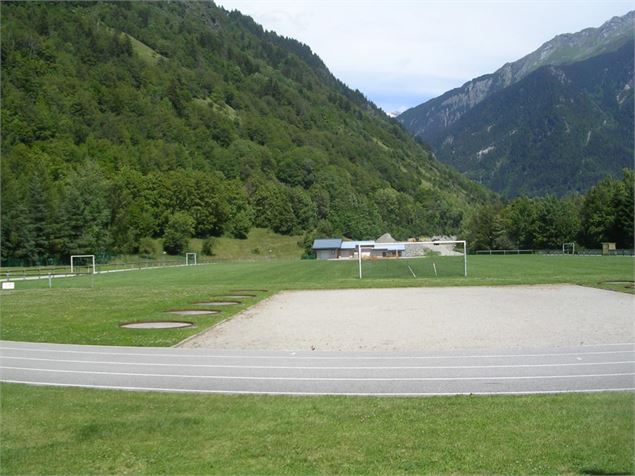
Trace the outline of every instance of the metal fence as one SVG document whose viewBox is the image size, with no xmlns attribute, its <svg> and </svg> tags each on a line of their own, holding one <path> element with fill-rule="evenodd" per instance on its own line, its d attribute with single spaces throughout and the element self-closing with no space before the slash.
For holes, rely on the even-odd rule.
<svg viewBox="0 0 635 476">
<path fill-rule="evenodd" d="M 490 249 L 486 250 L 477 250 L 474 254 L 501 255 L 506 255 L 511 254 L 509 255 L 529 254 L 533 254 L 536 252 L 533 250 L 520 249 L 498 250 L 493 250 Z"/>
<path fill-rule="evenodd" d="M 92 266 L 80 265 L 75 265 L 72 273 L 70 265 L 63 266 L 44 266 L 22 267 L 6 267 L 0 268 L 0 282 L 5 281 L 29 280 L 79 276 L 83 275 L 92 274 Z M 95 269 L 95 274 L 130 271 L 181 266 L 186 266 L 185 258 L 180 259 L 160 260 L 148 260 L 133 262 L 114 262 L 103 264 L 96 264 Z M 200 259 L 197 264 L 207 264 L 213 262 L 211 259 Z"/>
<path fill-rule="evenodd" d="M 532 249 L 520 249 L 494 250 L 489 249 L 485 250 L 478 250 L 473 253 L 477 255 L 515 255 L 526 254 L 549 255 L 572 255 L 572 253 L 565 253 L 560 249 L 540 249 L 536 250 Z M 574 255 L 579 256 L 602 256 L 603 254 L 601 249 L 580 249 L 576 248 Z M 635 256 L 635 250 L 631 249 L 618 249 L 609 251 L 608 256 Z"/>
</svg>

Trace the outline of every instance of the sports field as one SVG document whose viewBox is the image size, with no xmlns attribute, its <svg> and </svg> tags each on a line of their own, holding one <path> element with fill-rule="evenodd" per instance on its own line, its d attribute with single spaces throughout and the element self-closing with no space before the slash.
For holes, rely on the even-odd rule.
<svg viewBox="0 0 635 476">
<path fill-rule="evenodd" d="M 634 403 L 632 392 L 522 396 L 436 397 L 422 398 L 229 396 L 129 392 L 3 384 L 0 469 L 3 474 L 84 474 L 88 473 L 185 474 L 371 474 L 402 473 L 559 474 L 631 474 L 634 470 Z M 119 273 L 55 280 L 50 290 L 46 281 L 18 283 L 16 291 L 2 293 L 0 336 L 4 340 L 145 346 L 171 346 L 283 290 L 459 286 L 555 284 L 568 283 L 632 292 L 633 259 L 609 257 L 476 256 L 468 259 L 468 278 L 458 275 L 416 276 L 399 266 L 359 281 L 356 262 L 274 261 L 231 263 Z M 197 324 L 193 329 L 139 330 L 119 328 L 122 322 L 176 318 L 165 311 L 212 307 L 193 304 L 242 293 L 252 295 L 241 299 L 241 304 L 219 308 L 219 314 L 182 317 Z"/>
<path fill-rule="evenodd" d="M 469 256 L 468 261 L 468 278 L 463 277 L 462 272 L 447 276 L 413 278 L 405 263 L 420 262 L 425 267 L 424 260 L 388 260 L 383 266 L 390 266 L 390 270 L 359 280 L 357 262 L 287 261 L 234 262 L 186 267 L 155 269 L 69 278 L 54 279 L 50 290 L 47 280 L 16 282 L 16 290 L 2 293 L 2 318 L 0 333 L 1 339 L 39 342 L 147 346 L 173 345 L 281 290 L 304 289 L 376 288 L 448 286 L 516 285 L 569 283 L 595 287 L 612 287 L 620 291 L 634 291 L 625 284 L 603 284 L 633 281 L 633 258 L 618 257 L 523 256 Z M 238 305 L 222 308 L 219 314 L 186 317 L 196 324 L 196 328 L 164 330 L 135 330 L 118 328 L 119 324 L 131 321 L 173 319 L 166 311 L 180 309 L 205 308 L 192 303 L 212 300 L 216 297 L 230 294 L 238 290 L 258 290 Z"/>
</svg>

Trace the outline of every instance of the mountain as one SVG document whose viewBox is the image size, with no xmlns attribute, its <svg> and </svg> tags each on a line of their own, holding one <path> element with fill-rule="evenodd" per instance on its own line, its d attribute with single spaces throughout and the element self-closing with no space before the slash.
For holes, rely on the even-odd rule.
<svg viewBox="0 0 635 476">
<path fill-rule="evenodd" d="M 430 143 L 441 159 L 463 171 L 469 177 L 508 197 L 524 194 L 531 195 L 557 194 L 562 195 L 572 192 L 585 192 L 606 175 L 620 176 L 622 169 L 633 166 L 633 43 L 629 42 L 614 52 L 599 55 L 584 61 L 564 66 L 543 66 L 518 82 L 484 100 L 465 114 Z"/>
<path fill-rule="evenodd" d="M 175 229 L 200 237 L 224 235 L 244 236 L 251 226 L 266 227 L 285 234 L 308 232 L 372 239 L 387 231 L 401 237 L 457 231 L 467 205 L 489 199 L 490 194 L 438 160 L 359 92 L 351 90 L 333 76 L 308 46 L 268 31 L 237 11 L 228 12 L 210 2 L 68 2 L 4 2 L 2 8 L 2 257 L 41 262 L 79 252 L 137 252 L 148 237 L 173 236 Z"/>
<path fill-rule="evenodd" d="M 614 17 L 598 28 L 589 28 L 574 34 L 562 34 L 545 43 L 535 51 L 514 62 L 506 64 L 495 72 L 474 79 L 457 88 L 447 92 L 420 105 L 407 110 L 400 114 L 398 119 L 410 132 L 424 140 L 428 141 L 435 137 L 447 127 L 456 121 L 466 112 L 491 95 L 526 77 L 530 73 L 545 65 L 561 65 L 576 62 L 604 52 L 615 50 L 627 41 L 633 39 L 633 22 L 635 22 L 635 10 L 621 17 Z"/>
<path fill-rule="evenodd" d="M 624 16 L 613 18 L 597 29 L 590 28 L 575 34 L 560 35 L 518 61 L 507 64 L 494 73 L 472 80 L 461 87 L 404 112 L 398 118 L 414 135 L 430 144 L 440 160 L 455 166 L 472 178 L 507 196 L 525 193 L 536 195 L 548 193 L 564 194 L 569 192 L 586 190 L 606 174 L 619 173 L 622 167 L 632 166 L 633 142 L 633 26 L 635 11 Z"/>
</svg>

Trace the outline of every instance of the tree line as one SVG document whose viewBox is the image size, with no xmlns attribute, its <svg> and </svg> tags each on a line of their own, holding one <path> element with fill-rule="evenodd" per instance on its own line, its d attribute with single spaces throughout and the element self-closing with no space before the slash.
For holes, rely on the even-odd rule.
<svg viewBox="0 0 635 476">
<path fill-rule="evenodd" d="M 494 202 L 476 208 L 465 224 L 464 232 L 471 250 L 496 249 L 560 249 L 564 243 L 573 242 L 590 249 L 600 248 L 602 242 L 615 242 L 619 248 L 630 249 L 634 247 L 633 223 L 634 211 L 633 199 L 635 192 L 634 186 L 635 180 L 633 170 L 625 170 L 621 179 L 606 177 L 594 186 L 584 195 L 574 195 L 560 198 L 550 195 L 544 197 L 532 198 L 525 196 L 518 197 L 506 203 Z"/>
<path fill-rule="evenodd" d="M 44 151 L 18 144 L 5 156 L 2 163 L 2 202 L 1 255 L 3 264 L 39 265 L 66 260 L 72 254 L 96 254 L 102 256 L 122 254 L 151 254 L 154 239 L 162 239 L 165 252 L 179 254 L 186 252 L 188 238 L 226 236 L 244 239 L 252 227 L 264 227 L 285 235 L 307 233 L 363 239 L 376 237 L 389 229 L 402 240 L 422 230 L 434 233 L 438 230 L 459 231 L 464 213 L 443 195 L 432 191 L 421 191 L 414 197 L 386 186 L 365 194 L 355 190 L 350 175 L 317 169 L 309 173 L 308 159 L 318 151 L 297 150 L 305 158 L 303 171 L 296 171 L 290 164 L 284 165 L 280 180 L 256 173 L 244 182 L 238 178 L 228 179 L 221 172 L 181 169 L 144 173 L 127 165 L 111 171 L 94 160 L 85 160 L 73 167 L 58 163 Z M 301 162 L 297 157 L 292 163 Z"/>
</svg>

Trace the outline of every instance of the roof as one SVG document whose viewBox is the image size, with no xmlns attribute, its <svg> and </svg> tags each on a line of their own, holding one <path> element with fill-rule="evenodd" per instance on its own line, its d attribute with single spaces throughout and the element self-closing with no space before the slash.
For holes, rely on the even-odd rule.
<svg viewBox="0 0 635 476">
<path fill-rule="evenodd" d="M 405 249 L 405 245 L 401 244 L 396 244 L 389 243 L 385 244 L 376 244 L 374 248 L 376 250 L 397 251 L 404 251 Z"/>
<path fill-rule="evenodd" d="M 377 250 L 404 251 L 405 247 L 403 244 L 387 243 L 377 243 L 371 240 L 363 241 L 344 241 L 340 239 L 316 239 L 313 243 L 312 250 L 319 250 L 338 249 L 347 250 L 355 250 L 360 246 L 366 248 L 371 248 Z"/>
<path fill-rule="evenodd" d="M 342 239 L 316 239 L 313 243 L 312 250 L 332 249 L 340 249 L 342 243 Z"/>
<path fill-rule="evenodd" d="M 359 245 L 360 246 L 366 247 L 370 247 L 374 246 L 375 242 L 373 241 L 345 241 L 341 243 L 341 249 L 357 249 Z"/>
</svg>

